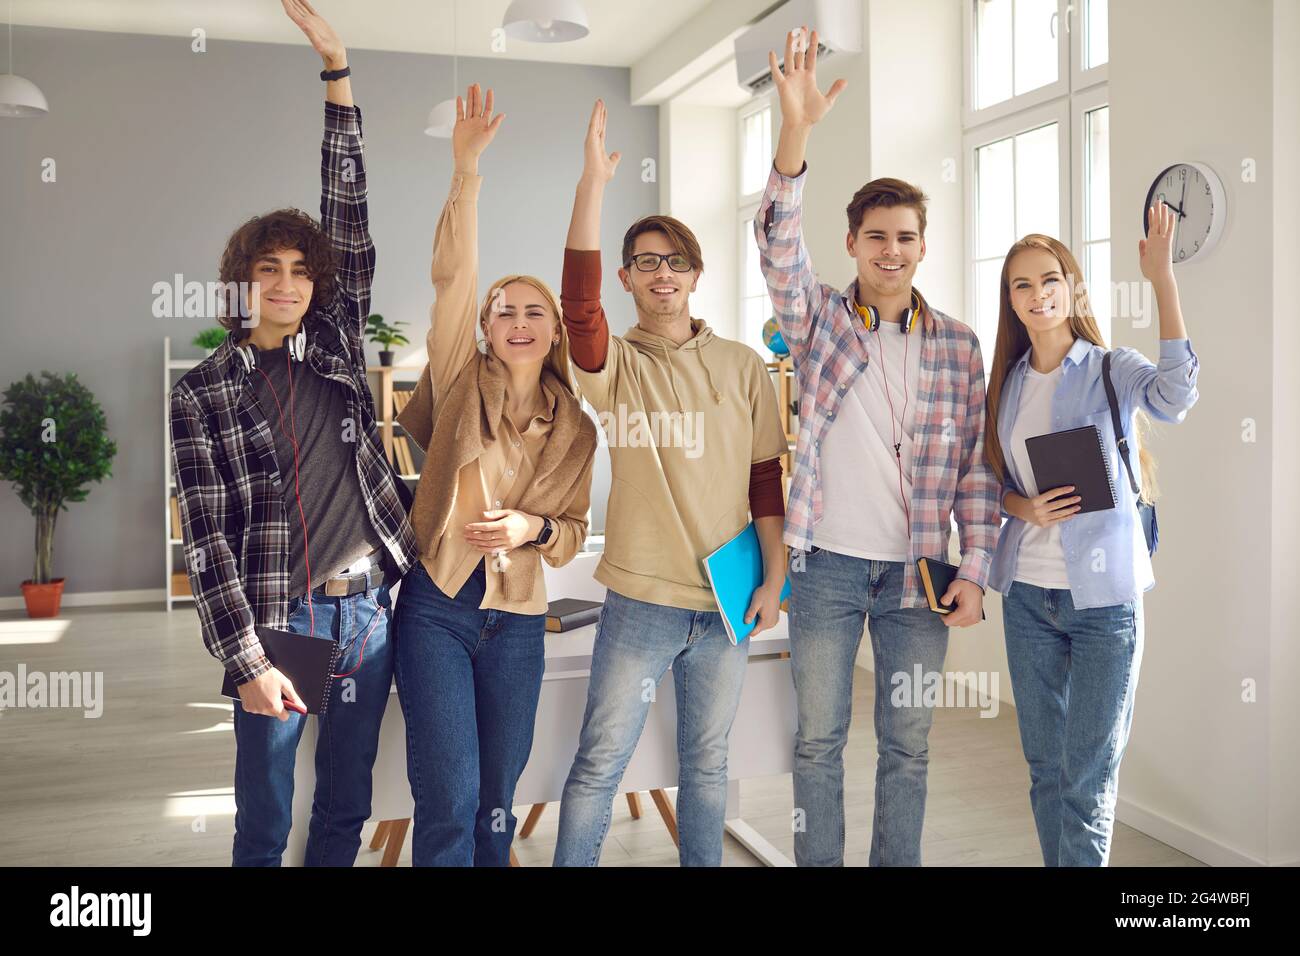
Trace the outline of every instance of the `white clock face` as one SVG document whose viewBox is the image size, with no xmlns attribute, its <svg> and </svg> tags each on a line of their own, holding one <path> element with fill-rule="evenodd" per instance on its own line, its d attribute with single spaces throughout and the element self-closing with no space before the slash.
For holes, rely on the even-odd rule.
<svg viewBox="0 0 1300 956">
<path fill-rule="evenodd" d="M 1171 208 L 1176 217 L 1171 251 L 1173 263 L 1181 263 L 1205 254 L 1217 243 L 1226 215 L 1225 193 L 1217 175 L 1205 164 L 1188 162 L 1171 166 L 1160 173 L 1149 190 L 1143 212 L 1145 233 L 1147 227 L 1145 208 L 1161 201 Z"/>
</svg>

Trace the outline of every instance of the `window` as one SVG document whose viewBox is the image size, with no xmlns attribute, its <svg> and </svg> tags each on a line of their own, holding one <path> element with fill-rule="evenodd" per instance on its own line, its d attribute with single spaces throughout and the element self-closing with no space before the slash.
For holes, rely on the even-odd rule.
<svg viewBox="0 0 1300 956">
<path fill-rule="evenodd" d="M 1002 262 L 1011 243 L 1029 233 L 1044 233 L 1065 242 L 1079 260 L 1102 335 L 1109 340 L 1110 304 L 1109 149 L 1106 77 L 1108 0 L 966 0 L 967 67 L 963 138 L 967 176 L 967 314 L 980 339 L 986 363 L 991 362 L 997 326 Z"/>
<path fill-rule="evenodd" d="M 746 104 L 738 111 L 739 133 L 738 205 L 739 279 L 739 316 L 738 339 L 766 357 L 770 355 L 762 340 L 762 327 L 773 314 L 765 281 L 760 268 L 758 250 L 754 239 L 752 222 L 768 178 L 773 156 L 772 138 L 773 111 L 770 96 Z"/>
<path fill-rule="evenodd" d="M 1079 242 L 1083 254 L 1079 258 L 1087 280 L 1091 305 L 1103 338 L 1109 343 L 1111 327 L 1109 143 L 1109 106 L 1100 105 L 1094 108 L 1082 110 L 1083 150 L 1082 154 L 1083 170 L 1082 212 Z"/>
</svg>

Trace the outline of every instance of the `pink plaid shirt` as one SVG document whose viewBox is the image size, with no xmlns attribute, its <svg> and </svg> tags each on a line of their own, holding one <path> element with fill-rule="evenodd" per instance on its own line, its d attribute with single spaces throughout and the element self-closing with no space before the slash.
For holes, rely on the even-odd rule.
<svg viewBox="0 0 1300 956">
<path fill-rule="evenodd" d="M 953 517 L 958 527 L 961 556 L 958 576 L 985 588 L 1001 519 L 1001 488 L 982 455 L 985 414 L 984 368 L 977 337 L 967 325 L 924 305 L 912 476 L 910 561 L 906 563 L 902 607 L 928 607 L 914 560 L 923 556 L 947 562 Z M 868 365 L 867 332 L 854 307 L 857 279 L 843 292 L 817 281 L 801 233 L 801 196 L 807 165 L 797 177 L 786 177 L 773 167 L 754 224 L 761 265 L 783 338 L 789 346 L 799 384 L 799 431 L 784 533 L 785 543 L 802 551 L 812 548 L 814 527 L 822 517 L 820 445 L 854 380 Z"/>
</svg>

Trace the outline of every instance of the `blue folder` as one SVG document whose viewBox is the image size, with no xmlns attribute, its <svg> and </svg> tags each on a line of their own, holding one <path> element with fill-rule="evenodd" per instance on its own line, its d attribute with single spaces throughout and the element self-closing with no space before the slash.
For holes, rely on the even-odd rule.
<svg viewBox="0 0 1300 956">
<path fill-rule="evenodd" d="M 732 644 L 738 644 L 746 639 L 755 627 L 755 622 L 746 623 L 744 619 L 755 591 L 763 581 L 763 561 L 760 543 L 752 520 L 740 533 L 704 559 L 703 563 Z M 779 598 L 783 603 L 791 591 L 790 580 L 786 577 Z"/>
</svg>

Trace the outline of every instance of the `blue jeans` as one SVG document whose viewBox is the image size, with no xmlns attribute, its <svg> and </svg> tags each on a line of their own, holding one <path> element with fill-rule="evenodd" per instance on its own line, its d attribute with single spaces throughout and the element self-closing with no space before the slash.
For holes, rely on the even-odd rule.
<svg viewBox="0 0 1300 956">
<path fill-rule="evenodd" d="M 1023 749 L 1030 771 L 1030 798 L 1045 866 L 1105 866 L 1109 855 L 1120 762 L 1129 737 L 1143 642 L 1142 599 L 1123 604 L 1075 610 L 1069 590 L 1047 589 L 1015 581 L 1002 599 L 1006 647 Z"/>
<path fill-rule="evenodd" d="M 392 651 L 389 637 L 388 588 L 383 586 L 347 597 L 312 596 L 316 630 L 311 630 L 311 616 L 304 598 L 291 599 L 288 631 L 336 640 L 343 649 L 334 672 L 344 675 L 356 668 L 362 656 L 362 639 L 374 623 L 374 628 L 365 641 L 363 665 L 348 677 L 334 680 L 325 716 L 318 718 L 319 734 L 315 751 L 316 780 L 305 855 L 306 866 L 352 866 L 359 848 L 361 828 L 371 815 L 372 771 L 376 757 L 380 728 L 392 684 Z M 237 747 L 234 788 L 236 805 L 233 866 L 279 866 L 291 828 L 295 758 L 307 716 L 288 711 L 288 720 L 248 713 L 235 701 L 234 726 Z"/>
<path fill-rule="evenodd" d="M 404 577 L 396 612 L 396 678 L 407 729 L 408 775 L 415 803 L 412 863 L 417 866 L 507 866 L 517 818 L 511 813 L 515 788 L 529 758 L 544 667 L 545 614 L 527 615 L 479 607 L 485 592 L 485 572 L 481 562 L 454 598 L 443 594 L 419 562 Z"/>
<path fill-rule="evenodd" d="M 733 645 L 718 612 L 697 611 L 645 603 L 608 590 L 601 612 L 593 652 L 589 689 L 579 746 L 563 791 L 554 866 L 596 866 L 610 823 L 613 802 L 620 782 L 640 738 L 657 685 L 670 666 L 673 670 L 677 709 L 679 784 L 676 809 L 679 839 L 679 859 L 681 866 L 720 866 L 726 805 L 728 736 L 739 704 L 748 656 L 748 644 Z"/>
<path fill-rule="evenodd" d="M 869 862 L 873 866 L 919 866 L 926 793 L 928 738 L 934 711 L 908 694 L 902 707 L 892 703 L 895 674 L 911 681 L 918 664 L 925 674 L 942 672 L 949 633 L 940 616 L 926 608 L 900 608 L 904 563 L 862 559 L 822 549 L 802 553 L 803 571 L 796 570 L 799 553 L 792 555 L 790 614 L 790 651 L 798 714 L 794 759 L 794 804 L 797 811 L 794 847 L 798 866 L 842 866 L 845 840 L 843 755 L 852 715 L 852 690 L 856 656 L 866 623 L 871 637 L 875 668 L 875 729 L 878 755 L 875 783 L 875 809 Z"/>
</svg>

